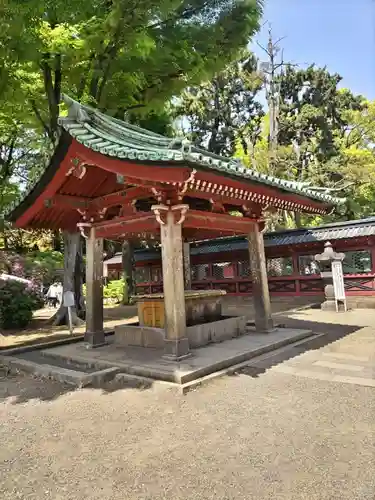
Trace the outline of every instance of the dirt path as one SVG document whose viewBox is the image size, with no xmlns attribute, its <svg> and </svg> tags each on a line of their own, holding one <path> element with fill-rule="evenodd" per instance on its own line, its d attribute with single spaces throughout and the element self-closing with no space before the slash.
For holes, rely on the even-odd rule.
<svg viewBox="0 0 375 500">
<path fill-rule="evenodd" d="M 373 500 L 375 492 L 375 456 L 374 452 L 375 418 L 375 389 L 287 375 L 272 369 L 254 378 L 245 374 L 221 379 L 183 397 L 155 387 L 145 390 L 109 387 L 107 391 L 90 389 L 71 392 L 69 388 L 56 383 L 18 376 L 0 380 L 0 468 L 1 472 L 0 495 L 1 500 L 27 499 L 100 500 L 170 499 L 307 500 Z"/>
</svg>

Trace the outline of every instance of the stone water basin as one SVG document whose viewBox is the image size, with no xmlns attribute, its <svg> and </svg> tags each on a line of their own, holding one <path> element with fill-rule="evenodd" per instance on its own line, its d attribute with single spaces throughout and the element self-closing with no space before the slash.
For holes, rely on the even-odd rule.
<svg viewBox="0 0 375 500">
<path fill-rule="evenodd" d="M 233 338 L 246 333 L 246 316 L 230 317 L 223 317 L 221 299 L 227 293 L 222 290 L 205 290 L 203 291 L 185 291 L 186 317 L 186 336 L 189 341 L 190 348 L 198 348 L 213 342 L 219 342 Z M 164 348 L 165 330 L 164 293 L 139 295 L 132 298 L 137 302 L 139 323 L 132 325 L 119 325 L 115 327 L 115 344 L 122 346 L 134 346 L 156 348 Z"/>
<path fill-rule="evenodd" d="M 226 291 L 222 290 L 185 290 L 186 324 L 189 326 L 220 320 L 222 316 L 222 306 L 221 301 L 222 297 L 226 295 Z M 155 294 L 147 294 L 134 296 L 133 299 L 137 304 L 139 321 L 139 326 L 143 326 L 160 328 L 164 328 L 165 324 L 164 301 L 164 293 L 157 293 Z"/>
</svg>

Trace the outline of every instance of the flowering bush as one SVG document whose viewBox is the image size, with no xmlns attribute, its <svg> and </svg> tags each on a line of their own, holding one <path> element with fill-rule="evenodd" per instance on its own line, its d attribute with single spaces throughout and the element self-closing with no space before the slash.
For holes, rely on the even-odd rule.
<svg viewBox="0 0 375 500">
<path fill-rule="evenodd" d="M 56 280 L 60 280 L 64 265 L 63 260 L 63 255 L 61 252 L 51 251 L 46 251 L 42 252 L 38 251 L 36 252 L 32 252 L 25 255 L 25 273 L 33 279 L 35 279 L 45 284 L 49 284 Z"/>
<path fill-rule="evenodd" d="M 33 311 L 41 306 L 42 302 L 40 294 L 35 291 L 32 286 L 24 283 L 12 280 L 1 281 L 0 282 L 0 328 L 6 329 L 26 327 L 32 318 Z"/>
<path fill-rule="evenodd" d="M 12 252 L 0 252 L 0 272 L 27 279 L 31 281 L 35 289 L 42 290 L 43 284 L 48 285 L 57 279 L 63 268 L 63 255 L 59 252 L 52 251 L 46 252 L 30 252 L 22 255 Z"/>
</svg>

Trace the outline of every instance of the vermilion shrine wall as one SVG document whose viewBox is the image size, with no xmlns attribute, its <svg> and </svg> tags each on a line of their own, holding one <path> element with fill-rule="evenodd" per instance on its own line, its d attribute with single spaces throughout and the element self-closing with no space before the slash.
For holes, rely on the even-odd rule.
<svg viewBox="0 0 375 500">
<path fill-rule="evenodd" d="M 323 282 L 319 274 L 314 273 L 314 267 L 310 264 L 314 255 L 323 251 L 324 242 L 315 242 L 310 244 L 273 247 L 266 247 L 269 289 L 272 296 L 308 296 L 323 295 Z M 251 279 L 249 279 L 248 254 L 247 250 L 238 250 L 234 248 L 223 252 L 212 252 L 199 255 L 191 255 L 192 288 L 197 290 L 212 289 L 223 289 L 230 295 L 246 296 L 252 293 Z M 336 251 L 345 253 L 346 257 L 343 264 L 346 293 L 353 296 L 375 295 L 375 238 L 362 237 L 354 239 L 331 240 Z M 135 276 L 137 293 L 156 293 L 162 291 L 161 268 L 161 261 L 149 252 L 143 251 L 136 254 L 136 267 Z M 108 265 L 108 278 L 117 279 L 121 274 L 121 264 Z M 215 245 L 213 240 L 210 244 Z"/>
</svg>

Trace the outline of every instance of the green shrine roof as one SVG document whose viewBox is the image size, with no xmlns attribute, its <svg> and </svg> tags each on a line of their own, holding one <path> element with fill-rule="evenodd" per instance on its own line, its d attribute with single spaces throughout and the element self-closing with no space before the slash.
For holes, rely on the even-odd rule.
<svg viewBox="0 0 375 500">
<path fill-rule="evenodd" d="M 150 163 L 155 162 L 163 162 L 175 164 L 188 164 L 199 170 L 204 170 L 245 182 L 257 183 L 276 188 L 283 191 L 296 194 L 322 203 L 335 205 L 343 202 L 345 198 L 338 198 L 302 183 L 278 178 L 258 172 L 256 170 L 245 167 L 240 160 L 216 155 L 201 148 L 195 147 L 187 138 L 168 138 L 108 116 L 93 108 L 81 104 L 64 95 L 64 101 L 68 108 L 68 116 L 59 118 L 60 125 L 76 140 L 88 148 L 104 155 L 120 159 Z"/>
</svg>

